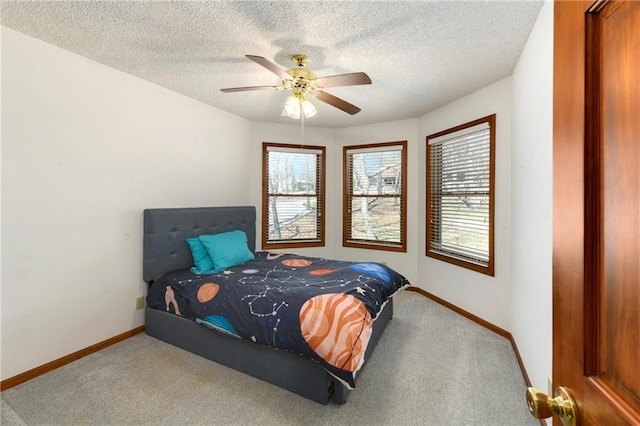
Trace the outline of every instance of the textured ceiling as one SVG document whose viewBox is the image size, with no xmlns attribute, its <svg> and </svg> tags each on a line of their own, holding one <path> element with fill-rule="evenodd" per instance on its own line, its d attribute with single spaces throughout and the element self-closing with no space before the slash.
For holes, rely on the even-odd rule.
<svg viewBox="0 0 640 426">
<path fill-rule="evenodd" d="M 362 111 L 354 116 L 311 98 L 319 113 L 306 121 L 309 126 L 342 127 L 418 117 L 511 74 L 542 5 L 542 0 L 532 1 L 200 1 L 167 2 L 117 1 L 2 1 L 1 5 L 1 21 L 3 25 L 253 121 L 295 123 L 292 119 L 279 116 L 288 93 L 282 91 L 220 92 L 220 88 L 261 85 L 280 85 L 279 77 L 246 58 L 246 54 L 262 56 L 284 68 L 292 68 L 291 55 L 302 53 L 310 57 L 308 68 L 320 77 L 365 71 L 373 81 L 371 85 L 332 88 L 325 91 L 360 107 Z"/>
</svg>

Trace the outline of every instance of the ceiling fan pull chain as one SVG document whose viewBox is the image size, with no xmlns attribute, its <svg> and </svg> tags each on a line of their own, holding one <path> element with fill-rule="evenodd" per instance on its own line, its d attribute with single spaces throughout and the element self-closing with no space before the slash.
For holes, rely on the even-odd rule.
<svg viewBox="0 0 640 426">
<path fill-rule="evenodd" d="M 302 113 L 300 114 L 301 126 L 301 145 L 305 146 L 305 142 L 304 123 L 305 117 L 304 113 Z"/>
</svg>

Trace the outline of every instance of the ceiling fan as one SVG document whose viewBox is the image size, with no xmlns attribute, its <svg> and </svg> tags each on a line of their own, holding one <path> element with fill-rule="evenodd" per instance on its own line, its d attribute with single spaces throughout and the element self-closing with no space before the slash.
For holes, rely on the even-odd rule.
<svg viewBox="0 0 640 426">
<path fill-rule="evenodd" d="M 292 93 L 285 104 L 283 114 L 293 118 L 299 118 L 301 111 L 306 118 L 315 115 L 315 109 L 305 96 L 310 95 L 316 97 L 317 99 L 352 115 L 356 114 L 362 110 L 354 105 L 326 92 L 322 89 L 333 87 L 371 84 L 371 80 L 366 73 L 362 72 L 343 74 L 319 78 L 306 68 L 309 61 L 308 56 L 301 54 L 297 54 L 292 57 L 295 67 L 287 70 L 261 56 L 245 55 L 248 59 L 253 61 L 282 78 L 282 86 L 256 86 L 229 88 L 220 89 L 226 93 L 259 90 L 291 90 Z"/>
</svg>

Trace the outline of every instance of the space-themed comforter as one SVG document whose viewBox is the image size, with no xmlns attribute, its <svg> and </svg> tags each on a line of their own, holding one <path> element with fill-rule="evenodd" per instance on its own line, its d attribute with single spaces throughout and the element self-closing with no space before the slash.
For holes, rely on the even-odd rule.
<svg viewBox="0 0 640 426">
<path fill-rule="evenodd" d="M 377 263 L 360 263 L 257 251 L 253 260 L 213 275 L 197 275 L 186 269 L 166 273 L 157 278 L 149 290 L 146 301 L 149 307 L 165 310 L 194 320 L 203 325 L 231 335 L 302 355 L 318 362 L 350 389 L 355 386 L 355 375 L 362 365 L 374 321 L 384 305 L 396 292 L 409 285 L 405 277 L 384 265 Z"/>
</svg>

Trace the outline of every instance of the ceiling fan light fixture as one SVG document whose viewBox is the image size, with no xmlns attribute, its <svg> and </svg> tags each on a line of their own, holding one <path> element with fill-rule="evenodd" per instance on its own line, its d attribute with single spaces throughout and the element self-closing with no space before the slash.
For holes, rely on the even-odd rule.
<svg viewBox="0 0 640 426">
<path fill-rule="evenodd" d="M 310 101 L 305 99 L 300 104 L 303 113 L 305 117 L 305 118 L 309 118 L 315 116 L 317 112 L 316 108 L 314 106 Z"/>
<path fill-rule="evenodd" d="M 287 98 L 282 113 L 283 116 L 287 116 L 294 119 L 300 119 L 300 111 L 301 111 L 299 99 L 296 96 L 292 95 Z"/>
<path fill-rule="evenodd" d="M 307 118 L 313 117 L 318 112 L 311 102 L 307 100 L 302 96 L 291 95 L 287 99 L 284 105 L 282 113 L 283 116 L 287 116 L 294 119 L 300 119 L 301 113 Z"/>
</svg>

